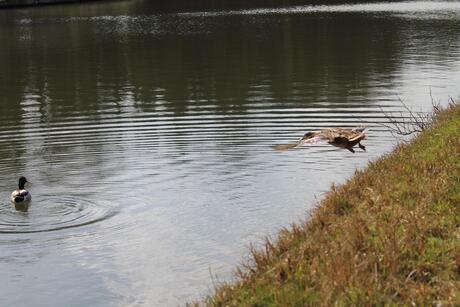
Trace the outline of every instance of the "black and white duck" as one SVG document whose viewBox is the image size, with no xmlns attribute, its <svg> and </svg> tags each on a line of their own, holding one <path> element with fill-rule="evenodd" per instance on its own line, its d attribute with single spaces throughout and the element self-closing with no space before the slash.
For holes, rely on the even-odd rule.
<svg viewBox="0 0 460 307">
<path fill-rule="evenodd" d="M 31 195 L 24 187 L 27 182 L 28 182 L 26 178 L 27 177 L 22 176 L 19 178 L 18 189 L 13 191 L 10 198 L 12 203 L 17 204 L 27 203 L 31 201 Z"/>
</svg>

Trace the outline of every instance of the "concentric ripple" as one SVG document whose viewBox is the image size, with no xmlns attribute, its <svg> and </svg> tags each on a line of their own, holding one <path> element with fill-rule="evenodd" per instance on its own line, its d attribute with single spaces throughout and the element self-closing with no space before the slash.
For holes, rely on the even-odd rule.
<svg viewBox="0 0 460 307">
<path fill-rule="evenodd" d="M 43 200 L 38 199 L 33 201 L 26 212 L 15 209 L 14 204 L 4 203 L 0 205 L 0 233 L 27 233 L 48 232 L 83 226 L 101 221 L 113 216 L 116 212 L 105 204 L 92 202 L 87 200 L 71 197 L 60 197 L 53 196 L 49 197 L 43 197 Z"/>
</svg>

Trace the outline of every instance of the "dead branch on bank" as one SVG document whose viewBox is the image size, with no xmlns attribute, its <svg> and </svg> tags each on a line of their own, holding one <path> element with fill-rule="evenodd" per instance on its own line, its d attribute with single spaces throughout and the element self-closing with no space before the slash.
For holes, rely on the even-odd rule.
<svg viewBox="0 0 460 307">
<path fill-rule="evenodd" d="M 432 127 L 434 119 L 435 119 L 442 109 L 440 102 L 434 100 L 430 90 L 431 103 L 432 107 L 430 112 L 415 111 L 410 107 L 399 97 L 399 101 L 404 109 L 398 112 L 399 116 L 397 116 L 380 108 L 385 117 L 388 121 L 388 123 L 381 124 L 385 127 L 395 136 L 407 136 L 415 133 L 419 133 Z M 453 98 L 449 98 L 449 104 L 454 104 L 456 103 Z"/>
</svg>

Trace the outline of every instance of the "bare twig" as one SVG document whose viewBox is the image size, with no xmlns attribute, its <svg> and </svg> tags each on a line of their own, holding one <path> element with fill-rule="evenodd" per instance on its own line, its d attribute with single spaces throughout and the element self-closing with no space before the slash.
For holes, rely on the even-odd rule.
<svg viewBox="0 0 460 307">
<path fill-rule="evenodd" d="M 394 135 L 399 136 L 407 136 L 415 133 L 419 133 L 430 128 L 433 124 L 433 120 L 436 116 L 442 109 L 439 102 L 434 101 L 430 90 L 430 94 L 432 107 L 432 111 L 428 112 L 415 111 L 411 108 L 404 102 L 402 98 L 398 97 L 398 99 L 402 106 L 403 110 L 399 112 L 399 116 L 395 116 L 395 115 L 380 108 L 382 112 L 385 116 L 389 123 L 381 124 L 385 127 Z"/>
</svg>

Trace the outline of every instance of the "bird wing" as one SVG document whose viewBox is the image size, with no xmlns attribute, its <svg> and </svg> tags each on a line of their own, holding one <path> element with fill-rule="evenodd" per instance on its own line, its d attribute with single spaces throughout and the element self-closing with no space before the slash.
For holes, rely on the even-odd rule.
<svg viewBox="0 0 460 307">
<path fill-rule="evenodd" d="M 344 137 L 344 132 L 342 128 L 329 128 L 321 131 L 320 134 L 323 138 L 329 140 L 333 140 L 337 138 Z"/>
<path fill-rule="evenodd" d="M 302 139 L 298 142 L 302 144 L 300 145 L 307 144 L 312 144 L 316 143 L 322 139 L 320 135 L 319 135 L 312 137 L 308 139 Z"/>
<path fill-rule="evenodd" d="M 24 189 L 22 190 L 20 190 L 18 194 L 19 195 L 25 197 L 30 193 L 26 190 Z"/>
<path fill-rule="evenodd" d="M 364 139 L 366 136 L 365 134 L 361 132 L 361 133 L 358 132 L 356 133 L 352 136 L 350 136 L 349 141 L 355 141 Z"/>
<path fill-rule="evenodd" d="M 18 197 L 24 197 L 24 198 L 28 196 L 29 194 L 29 192 L 27 190 L 23 189 L 21 190 L 16 190 L 12 192 L 11 196 L 12 198 L 20 196 Z"/>
<path fill-rule="evenodd" d="M 302 138 L 296 142 L 295 143 L 287 144 L 279 144 L 274 146 L 273 148 L 278 151 L 284 151 L 306 144 L 312 144 L 317 142 L 321 140 L 321 137 L 319 136 L 315 136 L 313 137 L 308 139 L 304 139 Z"/>
<path fill-rule="evenodd" d="M 365 128 L 346 129 L 342 128 L 332 128 L 328 129 L 322 130 L 321 134 L 326 138 L 329 140 L 342 141 L 340 140 L 346 141 L 346 140 L 350 141 L 354 141 L 360 139 L 362 139 L 366 136 L 363 132 Z"/>
<path fill-rule="evenodd" d="M 273 149 L 277 150 L 278 151 L 285 151 L 296 147 L 300 145 L 300 141 L 299 141 L 295 143 L 285 144 L 278 144 L 274 146 L 273 145 Z"/>
</svg>

